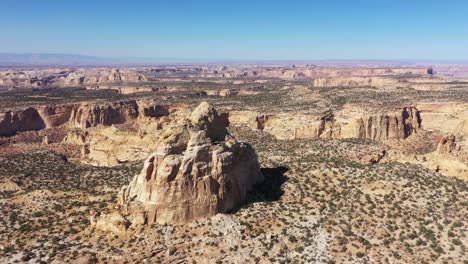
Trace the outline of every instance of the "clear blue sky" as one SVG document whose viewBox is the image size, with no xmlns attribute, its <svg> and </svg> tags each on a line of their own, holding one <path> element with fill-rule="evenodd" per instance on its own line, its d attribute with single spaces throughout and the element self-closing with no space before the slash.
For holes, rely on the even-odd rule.
<svg viewBox="0 0 468 264">
<path fill-rule="evenodd" d="M 303 60 L 324 59 L 411 59 L 468 60 L 468 0 L 424 0 L 323 0 L 319 1 L 309 0 L 258 1 L 254 0 L 214 1 L 195 0 L 191 1 L 154 1 L 44 0 L 2 0 L 0 4 L 0 52 L 29 53 L 66 53 L 116 57 L 126 57 L 218 59 Z"/>
</svg>

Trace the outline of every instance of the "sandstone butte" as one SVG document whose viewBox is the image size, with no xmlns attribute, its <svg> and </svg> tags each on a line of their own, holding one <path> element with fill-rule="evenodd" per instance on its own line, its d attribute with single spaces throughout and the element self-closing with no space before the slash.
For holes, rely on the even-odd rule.
<svg viewBox="0 0 468 264">
<path fill-rule="evenodd" d="M 92 217 L 91 221 L 98 229 L 117 232 L 130 226 L 155 223 L 162 224 L 181 224 L 196 219 L 212 216 L 218 213 L 227 213 L 237 208 L 245 202 L 249 191 L 264 180 L 255 151 L 250 145 L 237 141 L 228 131 L 229 122 L 226 114 L 218 114 L 214 108 L 204 101 L 191 113 L 190 117 L 169 128 L 162 134 L 156 151 L 148 157 L 140 174 L 136 175 L 128 185 L 123 187 L 119 195 L 119 202 L 121 206 L 121 212 Z"/>
</svg>

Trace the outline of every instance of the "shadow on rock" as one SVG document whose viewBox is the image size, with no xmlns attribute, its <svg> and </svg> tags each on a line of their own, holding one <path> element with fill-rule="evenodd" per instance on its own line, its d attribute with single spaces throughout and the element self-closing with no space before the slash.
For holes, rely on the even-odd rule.
<svg viewBox="0 0 468 264">
<path fill-rule="evenodd" d="M 248 195 L 247 204 L 258 202 L 268 202 L 275 201 L 279 200 L 284 193 L 281 187 L 285 183 L 288 178 L 284 175 L 288 170 L 288 168 L 281 166 L 274 168 L 262 168 L 261 171 L 265 178 L 264 182 L 256 186 Z"/>
</svg>

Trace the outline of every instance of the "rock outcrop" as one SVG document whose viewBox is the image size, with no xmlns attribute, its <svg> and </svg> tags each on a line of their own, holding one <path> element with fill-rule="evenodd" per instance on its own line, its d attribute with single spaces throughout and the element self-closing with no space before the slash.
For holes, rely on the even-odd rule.
<svg viewBox="0 0 468 264">
<path fill-rule="evenodd" d="M 341 138 L 354 138 L 369 139 L 378 141 L 393 140 L 404 140 L 412 134 L 417 132 L 420 129 L 422 121 L 418 110 L 414 107 L 404 107 L 392 113 L 372 115 L 355 119 L 348 125 L 343 125 L 341 131 Z"/>
<path fill-rule="evenodd" d="M 211 74 L 205 74 L 205 76 L 218 76 L 226 78 L 270 78 L 295 79 L 333 77 L 356 77 L 379 76 L 396 76 L 400 75 L 411 76 L 428 76 L 429 72 L 427 68 L 345 68 L 337 68 L 309 66 L 294 67 L 260 67 L 252 69 L 244 69 L 232 66 L 225 69 L 214 70 Z"/>
<path fill-rule="evenodd" d="M 81 86 L 84 84 L 85 80 L 86 77 L 84 73 L 80 72 L 74 72 L 72 71 L 67 74 L 58 77 L 53 80 L 53 84 L 59 86 L 66 87 L 70 87 Z"/>
<path fill-rule="evenodd" d="M 88 130 L 75 129 L 68 132 L 62 143 L 72 145 L 79 146 L 81 150 L 80 160 L 85 163 L 97 166 L 113 166 L 131 161 L 143 160 L 151 154 L 156 148 L 155 134 L 147 134 L 124 131 L 119 130 L 117 127 L 112 126 L 110 127 L 104 127 L 97 129 L 86 129 Z"/>
<path fill-rule="evenodd" d="M 41 87 L 46 85 L 46 81 L 40 79 L 25 72 L 9 70 L 4 72 L 0 72 L 0 87 L 2 86 L 12 88 L 34 88 Z"/>
<path fill-rule="evenodd" d="M 159 90 L 159 88 L 151 86 L 126 86 L 107 84 L 103 84 L 105 85 L 99 84 L 95 84 L 93 85 L 88 85 L 87 84 L 86 89 L 91 90 L 100 90 L 105 89 L 116 90 L 118 93 L 123 94 L 129 94 L 145 92 L 155 92 Z"/>
<path fill-rule="evenodd" d="M 98 76 L 88 77 L 84 78 L 84 83 L 89 85 L 94 84 L 120 83 L 124 82 L 131 83 L 147 81 L 148 79 L 142 74 L 137 73 L 132 71 L 122 71 L 118 69 L 112 69 L 112 70 L 100 73 Z"/>
<path fill-rule="evenodd" d="M 18 132 L 30 131 L 34 130 L 38 130 L 46 128 L 46 124 L 37 110 L 37 109 L 31 107 L 26 109 L 18 111 L 8 111 L 0 114 L 0 136 L 10 136 L 14 135 Z"/>
<path fill-rule="evenodd" d="M 238 94 L 239 92 L 239 90 L 233 89 L 224 89 L 220 90 L 208 90 L 205 92 L 209 95 L 215 95 L 224 97 L 229 96 L 234 96 Z"/>
<path fill-rule="evenodd" d="M 126 101 L 115 103 L 108 103 L 100 105 L 98 104 L 93 104 L 83 103 L 73 108 L 70 119 L 70 127 L 85 128 L 94 127 L 100 125 L 109 126 L 113 124 L 121 124 L 138 117 L 138 107 L 136 101 L 132 100 L 130 101 Z"/>
<path fill-rule="evenodd" d="M 437 152 L 440 153 L 451 153 L 456 152 L 461 150 L 461 147 L 456 144 L 456 139 L 455 135 L 451 134 L 450 135 L 444 136 L 441 139 L 437 147 Z"/>
<path fill-rule="evenodd" d="M 374 87 L 389 86 L 404 85 L 397 79 L 392 78 L 374 77 L 331 77 L 329 78 L 318 78 L 314 80 L 314 86 L 317 87 L 366 87 L 364 86 Z"/>
<path fill-rule="evenodd" d="M 259 129 L 274 135 L 277 139 L 286 140 L 301 138 L 316 138 L 333 139 L 352 138 L 369 139 L 378 141 L 393 140 L 403 140 L 420 129 L 422 121 L 418 110 L 414 107 L 403 107 L 395 111 L 387 113 L 380 113 L 374 114 L 362 113 L 357 117 L 341 117 L 337 118 L 333 112 L 327 111 L 318 116 L 298 113 L 261 114 L 247 111 L 238 111 L 230 113 L 230 121 L 236 124 L 243 124 L 255 129 Z"/>
<path fill-rule="evenodd" d="M 107 214 L 102 213 L 94 212 L 91 212 L 90 223 L 93 227 L 99 230 L 106 232 L 111 232 L 118 235 L 123 235 L 130 224 L 128 220 L 123 217 L 120 213 L 114 212 Z"/>
<path fill-rule="evenodd" d="M 140 118 L 158 118 L 169 115 L 171 113 L 178 110 L 180 107 L 176 105 L 172 106 L 162 105 L 153 100 L 129 100 L 125 101 L 121 101 L 113 103 L 84 103 L 77 105 L 72 109 L 69 121 L 70 128 L 81 128 L 83 129 L 100 125 L 107 126 L 126 123 Z"/>
<path fill-rule="evenodd" d="M 164 128 L 169 127 L 182 117 L 186 117 L 188 112 L 184 105 L 173 105 L 171 106 L 158 104 L 156 100 L 141 100 L 135 101 L 131 100 L 113 104 L 103 105 L 80 106 L 86 109 L 87 117 L 83 121 L 71 119 L 70 129 L 67 135 L 61 143 L 77 146 L 81 148 L 81 154 L 80 159 L 82 162 L 98 166 L 113 166 L 130 161 L 143 160 L 149 156 L 156 148 L 158 138 Z M 111 117 L 113 112 L 118 114 L 115 114 L 116 118 Z M 93 110 L 95 106 L 98 110 Z"/>
<path fill-rule="evenodd" d="M 45 124 L 47 128 L 51 128 L 60 126 L 65 124 L 69 122 L 72 111 L 72 109 L 77 106 L 73 104 L 66 104 L 64 105 L 48 105 L 40 107 L 38 107 L 38 111 Z"/>
<path fill-rule="evenodd" d="M 127 219 L 134 223 L 131 219 L 140 219 L 136 222 L 151 223 L 155 222 L 161 224 L 169 223 L 174 224 L 183 223 L 194 219 L 211 216 L 217 213 L 226 213 L 241 205 L 246 199 L 247 193 L 256 184 L 262 182 L 263 178 L 255 152 L 250 145 L 236 141 L 227 131 L 228 121 L 226 115 L 219 115 L 215 109 L 206 103 L 201 103 L 192 113 L 189 118 L 184 120 L 174 127 L 165 131 L 158 145 L 157 151 L 151 155 L 145 162 L 144 167 L 140 174 L 135 176 L 128 186 L 123 187 L 120 194 L 120 204 L 128 210 Z M 140 220 L 143 215 L 144 221 Z"/>
<path fill-rule="evenodd" d="M 25 109 L 12 111 L 7 111 L 3 113 L 0 113 L 0 136 L 12 136 L 19 132 L 31 131 L 35 131 L 47 128 L 52 128 L 67 124 L 70 118 L 72 110 L 76 105 L 71 104 L 67 105 L 50 105 L 35 107 L 29 107 Z"/>
<path fill-rule="evenodd" d="M 468 153 L 463 149 L 462 145 L 457 142 L 457 138 L 454 134 L 450 134 L 450 135 L 443 136 L 440 140 L 438 144 L 436 152 L 443 155 L 448 154 L 458 158 L 463 161 L 467 162 L 468 164 Z"/>
</svg>

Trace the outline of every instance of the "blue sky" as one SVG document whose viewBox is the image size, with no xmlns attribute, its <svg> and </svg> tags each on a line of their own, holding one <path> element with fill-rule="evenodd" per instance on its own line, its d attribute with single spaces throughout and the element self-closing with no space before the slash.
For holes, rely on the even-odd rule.
<svg viewBox="0 0 468 264">
<path fill-rule="evenodd" d="M 307 1 L 303 0 L 265 1 L 260 0 L 214 1 L 195 0 L 191 1 L 132 1 L 80 0 L 70 1 L 40 0 L 2 0 L 0 4 L 0 23 L 1 27 L 0 52 L 29 53 L 66 53 L 114 57 L 181 58 L 194 59 L 229 59 L 270 60 L 383 59 L 446 60 L 468 60 L 468 1 L 402 0 L 337 0 Z"/>
</svg>

